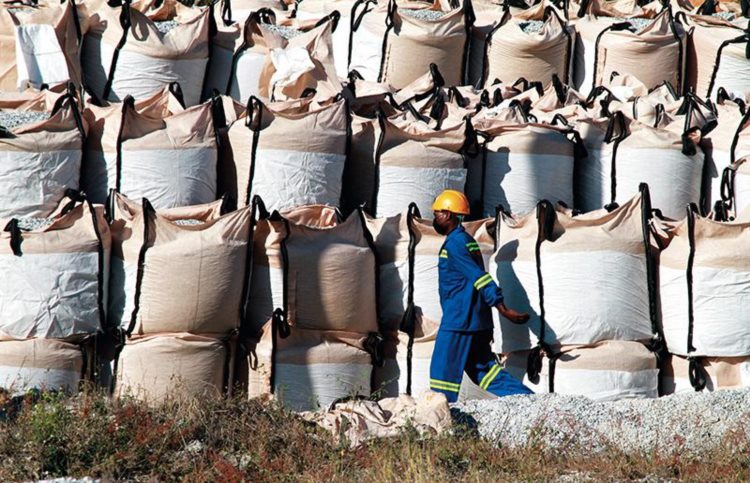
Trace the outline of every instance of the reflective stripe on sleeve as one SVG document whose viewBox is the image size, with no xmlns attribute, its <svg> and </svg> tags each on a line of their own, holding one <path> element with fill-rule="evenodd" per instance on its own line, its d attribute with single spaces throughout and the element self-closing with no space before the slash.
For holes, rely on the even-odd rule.
<svg viewBox="0 0 750 483">
<path fill-rule="evenodd" d="M 476 290 L 479 290 L 483 288 L 489 284 L 493 281 L 492 276 L 489 274 L 485 274 L 478 279 L 474 282 L 474 286 Z"/>
<path fill-rule="evenodd" d="M 498 374 L 502 368 L 499 364 L 495 364 L 490 370 L 482 379 L 480 383 L 480 388 L 486 390 Z"/>
<path fill-rule="evenodd" d="M 439 257 L 447 259 L 448 257 L 448 253 L 446 249 L 442 249 L 440 252 Z"/>
<path fill-rule="evenodd" d="M 467 243 L 466 246 L 470 253 L 471 252 L 480 252 L 481 250 L 479 244 L 476 242 L 469 242 L 471 243 Z"/>
<path fill-rule="evenodd" d="M 458 393 L 460 390 L 460 384 L 453 383 L 448 381 L 443 381 L 434 379 L 430 379 L 430 389 L 437 389 L 452 392 Z"/>
</svg>

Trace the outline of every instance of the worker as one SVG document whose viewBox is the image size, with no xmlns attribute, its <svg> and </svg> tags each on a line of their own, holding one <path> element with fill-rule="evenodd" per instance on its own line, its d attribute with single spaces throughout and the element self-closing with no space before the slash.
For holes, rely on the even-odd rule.
<svg viewBox="0 0 750 483">
<path fill-rule="evenodd" d="M 530 389 L 507 373 L 498 362 L 491 349 L 493 337 L 492 307 L 496 307 L 501 316 L 515 324 L 523 324 L 529 320 L 529 315 L 505 307 L 501 290 L 484 268 L 483 258 L 478 243 L 465 230 L 462 225 L 463 217 L 469 214 L 469 201 L 463 193 L 453 190 L 446 190 L 437 197 L 433 204 L 434 217 L 433 226 L 438 233 L 447 237 L 439 252 L 439 290 L 443 316 L 436 340 L 430 367 L 430 390 L 445 394 L 449 402 L 456 402 L 464 372 L 481 388 L 498 396 L 533 393 Z"/>
</svg>

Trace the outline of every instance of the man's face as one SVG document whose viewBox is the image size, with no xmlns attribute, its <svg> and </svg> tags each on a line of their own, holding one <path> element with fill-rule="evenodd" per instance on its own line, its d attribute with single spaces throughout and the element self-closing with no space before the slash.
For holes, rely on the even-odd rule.
<svg viewBox="0 0 750 483">
<path fill-rule="evenodd" d="M 446 235 L 453 227 L 454 221 L 454 215 L 450 212 L 443 210 L 438 211 L 434 211 L 433 227 L 438 233 L 442 235 Z"/>
</svg>

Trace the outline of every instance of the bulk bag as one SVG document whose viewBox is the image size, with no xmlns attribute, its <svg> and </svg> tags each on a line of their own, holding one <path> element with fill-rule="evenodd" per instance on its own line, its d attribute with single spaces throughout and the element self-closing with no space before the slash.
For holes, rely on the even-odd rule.
<svg viewBox="0 0 750 483">
<path fill-rule="evenodd" d="M 120 135 L 123 117 L 123 103 L 108 103 L 102 106 L 98 106 L 89 101 L 83 112 L 83 117 L 89 127 L 86 139 L 81 171 L 81 187 L 93 203 L 105 203 L 110 190 L 115 188 L 117 164 L 118 142 Z M 177 97 L 170 92 L 170 88 L 166 87 L 152 96 L 135 102 L 133 106 L 140 115 L 157 120 L 161 120 L 183 110 Z"/>
<path fill-rule="evenodd" d="M 163 34 L 154 22 L 142 13 L 130 7 L 128 1 L 113 9 L 102 1 L 90 4 L 89 30 L 84 38 L 81 61 L 83 66 L 84 78 L 88 88 L 98 99 L 110 101 L 122 101 L 129 95 L 137 99 L 148 97 L 170 83 L 178 82 L 182 88 L 186 105 L 193 106 L 199 104 L 209 55 L 209 34 L 211 19 L 211 9 L 190 9 L 186 15 L 176 18 L 180 24 Z"/>
<path fill-rule="evenodd" d="M 351 10 L 351 30 L 349 44 L 349 50 L 347 62 L 349 71 L 356 71 L 365 81 L 376 82 L 380 81 L 381 67 L 384 59 L 383 50 L 383 42 L 387 28 L 386 24 L 389 10 L 389 3 L 384 0 L 357 0 Z"/>
<path fill-rule="evenodd" d="M 374 192 L 376 175 L 375 152 L 380 136 L 380 124 L 378 120 L 351 114 L 351 133 L 350 150 L 342 176 L 341 211 L 347 215 L 363 205 L 368 213 L 372 212 L 372 203 Z"/>
<path fill-rule="evenodd" d="M 410 231 L 410 217 L 415 216 L 413 204 L 409 210 L 392 217 L 380 218 L 366 217 L 367 227 L 373 240 L 378 262 L 379 289 L 378 298 L 381 330 L 393 332 L 398 331 L 406 309 L 409 277 L 409 258 L 413 237 Z"/>
<path fill-rule="evenodd" d="M 54 210 L 68 188 L 78 190 L 80 182 L 81 161 L 84 141 L 88 127 L 81 117 L 76 99 L 70 94 L 57 95 L 44 92 L 32 97 L 23 94 L 0 99 L 0 120 L 4 133 L 0 141 L 0 215 L 4 218 L 19 216 L 44 217 Z"/>
<path fill-rule="evenodd" d="M 350 43 L 349 70 L 357 70 L 365 80 L 383 82 L 397 89 L 403 88 L 427 72 L 430 64 L 434 63 L 443 75 L 447 86 L 464 84 L 468 50 L 468 34 L 474 18 L 470 3 L 447 3 L 443 1 L 432 4 L 419 2 L 373 1 L 357 1 L 352 11 L 352 31 Z"/>
<path fill-rule="evenodd" d="M 304 205 L 317 204 L 340 205 L 343 172 L 350 143 L 348 107 L 344 99 L 320 103 L 310 98 L 264 105 L 258 98 L 250 98 L 247 114 L 232 124 L 228 132 L 237 178 L 236 193 L 241 205 L 249 204 L 255 194 L 262 197 L 269 210 L 285 210 Z"/>
<path fill-rule="evenodd" d="M 536 252 L 544 237 L 545 227 L 539 220 L 544 220 L 543 213 L 546 205 L 540 204 L 535 212 L 531 212 L 523 216 L 514 216 L 502 210 L 498 211 L 496 225 L 496 249 L 489 262 L 489 272 L 502 289 L 505 305 L 523 313 L 529 313 L 530 320 L 522 326 L 499 320 L 498 315 L 493 314 L 494 324 L 494 352 L 501 353 L 529 349 L 545 336 L 541 313 L 540 295 L 541 291 L 537 268 L 537 257 Z"/>
<path fill-rule="evenodd" d="M 170 334 L 130 339 L 126 342 L 119 355 L 114 392 L 117 397 L 132 397 L 154 404 L 185 397 L 215 397 L 221 394 L 225 386 L 231 387 L 233 381 L 226 381 L 228 367 L 232 367 L 234 354 L 231 342 L 190 334 Z"/>
<path fill-rule="evenodd" d="M 518 220 L 500 212 L 498 222 L 498 247 L 491 272 L 503 289 L 507 305 L 532 314 L 532 318 L 527 326 L 516 326 L 494 313 L 498 351 L 504 353 L 529 349 L 536 344 L 551 346 L 594 343 L 605 340 L 649 341 L 657 332 L 655 307 L 656 293 L 654 285 L 655 269 L 652 262 L 649 233 L 646 229 L 651 210 L 646 189 L 639 195 L 613 211 L 602 210 L 575 216 L 560 208 L 554 212 L 548 204 L 541 202 L 536 212 Z M 579 293 L 602 294 L 581 299 Z"/>
<path fill-rule="evenodd" d="M 325 206 L 317 205 L 302 207 L 282 212 L 283 219 L 279 217 L 260 216 L 256 223 L 253 239 L 252 276 L 251 274 L 249 317 L 249 330 L 252 335 L 259 333 L 265 324 L 270 321 L 276 308 L 284 307 L 284 261 L 282 253 L 282 241 L 288 233 L 285 223 L 302 225 L 312 228 L 324 229 L 336 226 L 339 222 L 339 213 L 333 208 Z"/>
<path fill-rule="evenodd" d="M 689 85 L 694 88 L 697 94 L 711 100 L 715 99 L 719 88 L 723 88 L 728 92 L 744 99 L 750 94 L 750 70 L 747 52 L 748 39 L 745 31 L 746 21 L 731 22 L 722 18 L 706 15 L 686 15 L 682 18 L 687 25 L 692 27 L 687 52 Z"/>
<path fill-rule="evenodd" d="M 348 64 L 349 54 L 349 40 L 351 33 L 351 13 L 355 4 L 355 0 L 308 0 L 304 3 L 298 2 L 296 12 L 296 18 L 303 22 L 315 21 L 332 14 L 335 10 L 341 16 L 331 38 L 332 43 L 334 64 L 336 73 L 339 78 L 344 79 L 348 76 L 349 72 Z"/>
<path fill-rule="evenodd" d="M 249 397 L 254 399 L 271 393 L 286 407 L 295 411 L 326 409 L 336 400 L 347 397 L 360 396 L 369 397 L 374 358 L 367 349 L 372 339 L 365 334 L 339 331 L 323 331 L 292 328 L 287 337 L 281 337 L 273 322 L 265 326 L 259 338 L 248 342 L 249 356 Z"/>
<path fill-rule="evenodd" d="M 436 196 L 446 189 L 463 190 L 466 183 L 467 170 L 465 158 L 470 152 L 472 142 L 466 140 L 475 138 L 469 122 L 450 126 L 437 131 L 418 121 L 396 124 L 383 116 L 379 116 L 381 135 L 375 156 L 376 170 L 375 187 L 371 210 L 377 217 L 392 216 L 402 211 L 412 202 L 416 203 L 421 213 L 431 216 L 431 206 Z"/>
<path fill-rule="evenodd" d="M 102 209 L 94 207 L 76 193 L 70 192 L 71 198 L 63 198 L 57 208 L 45 219 L 17 217 L 3 220 L 5 228 L 0 234 L 0 266 L 4 274 L 0 281 L 0 311 L 3 315 L 0 325 L 0 339 L 23 339 L 34 338 L 77 339 L 102 331 L 106 327 L 105 314 L 110 247 L 110 232 Z"/>
<path fill-rule="evenodd" d="M 327 223 L 319 217 L 295 223 L 276 213 L 270 215 L 261 208 L 262 217 L 270 219 L 275 226 L 266 239 L 265 248 L 270 278 L 267 285 L 253 276 L 261 285 L 253 288 L 250 303 L 267 307 L 268 301 L 253 298 L 263 286 L 271 285 L 272 302 L 277 302 L 275 294 L 282 293 L 281 305 L 275 305 L 274 309 L 282 314 L 285 324 L 303 329 L 314 330 L 335 330 L 361 333 L 378 332 L 377 293 L 377 270 L 375 252 L 361 212 L 355 213 L 339 224 Z M 278 274 L 278 265 L 282 268 L 281 287 L 274 283 L 273 273 Z M 257 331 L 257 322 L 264 317 L 252 316 L 252 324 Z M 281 260 L 271 260 L 273 253 L 281 254 Z M 315 226 L 316 220 L 329 226 Z M 264 234 L 259 225 L 259 236 Z"/>
<path fill-rule="evenodd" d="M 218 151 L 212 103 L 208 102 L 185 110 L 164 118 L 151 117 L 149 112 L 139 113 L 131 96 L 122 103 L 122 120 L 117 139 L 117 149 L 114 169 L 108 166 L 108 185 L 132 199 L 147 198 L 157 210 L 208 203 L 217 199 L 217 175 Z"/>
<path fill-rule="evenodd" d="M 379 393 L 384 397 L 397 397 L 401 394 L 418 395 L 430 389 L 430 366 L 439 324 L 429 319 L 419 319 L 416 323 L 412 342 L 408 334 L 395 332 L 385 333 L 383 345 L 383 366 L 375 366 L 373 377 L 373 392 Z"/>
<path fill-rule="evenodd" d="M 334 11 L 330 15 L 319 20 L 312 28 L 286 40 L 280 46 L 275 46 L 266 57 L 266 61 L 260 74 L 259 85 L 259 97 L 273 101 L 296 100 L 307 96 L 309 92 L 314 92 L 317 99 L 324 101 L 336 97 L 342 90 L 341 84 L 336 74 L 333 55 L 332 36 L 337 29 L 340 17 L 339 11 Z M 309 26 L 296 24 L 298 30 L 306 30 Z"/>
<path fill-rule="evenodd" d="M 685 66 L 686 34 L 682 24 L 674 20 L 671 8 L 667 8 L 642 29 L 632 26 L 632 20 L 624 22 L 630 24 L 626 29 L 623 24 L 615 24 L 598 34 L 595 46 L 596 56 L 593 73 L 594 86 L 600 85 L 614 73 L 634 75 L 650 89 L 656 87 L 664 81 L 670 82 L 680 92 L 685 84 Z M 575 24 L 580 29 L 584 21 Z"/>
<path fill-rule="evenodd" d="M 706 179 L 704 183 L 704 197 L 708 203 L 712 204 L 721 200 L 721 188 L 724 171 L 732 164 L 732 147 L 734 138 L 742 122 L 744 108 L 744 102 L 738 103 L 732 100 L 720 97 L 713 105 L 716 110 L 716 116 L 717 124 L 715 129 L 710 132 L 703 145 L 706 156 Z"/>
<path fill-rule="evenodd" d="M 483 203 L 482 212 L 483 216 L 494 216 L 496 206 L 502 205 L 513 213 L 526 213 L 534 209 L 537 203 L 544 198 L 552 202 L 561 201 L 572 207 L 573 202 L 573 179 L 576 157 L 574 142 L 569 141 L 567 136 L 573 136 L 573 131 L 531 122 L 512 124 L 504 121 L 496 122 L 489 118 L 477 117 L 473 124 L 482 138 L 486 139 L 483 143 L 482 174 L 483 183 L 482 192 Z"/>
<path fill-rule="evenodd" d="M 750 235 L 750 222 L 716 222 L 700 216 L 693 205 L 688 210 L 686 219 L 670 226 L 671 241 L 660 255 L 661 318 L 665 337 L 670 353 L 685 356 L 731 357 L 750 356 L 750 330 L 744 314 L 750 301 L 750 284 L 746 273 L 750 268 L 750 259 L 744 256 L 744 248 Z"/>
<path fill-rule="evenodd" d="M 84 368 L 84 358 L 80 346 L 60 341 L 47 339 L 31 339 L 16 341 L 0 341 L 0 391 L 5 391 L 13 395 L 22 395 L 33 389 L 44 391 L 52 391 L 61 390 L 67 393 L 76 393 Z"/>
<path fill-rule="evenodd" d="M 386 22 L 387 26 L 383 42 L 383 53 L 379 81 L 384 82 L 396 88 L 402 88 L 420 77 L 432 63 L 436 64 L 449 86 L 464 84 L 468 52 L 468 34 L 474 19 L 470 0 L 465 0 L 447 5 L 443 1 L 434 3 L 431 8 L 420 10 L 416 9 L 400 8 L 396 0 L 390 0 Z M 352 44 L 352 51 L 354 54 L 356 46 Z"/>
<path fill-rule="evenodd" d="M 616 341 L 604 341 L 588 346 L 563 346 L 559 352 L 550 357 L 543 357 L 541 371 L 536 377 L 530 378 L 527 373 L 528 351 L 516 352 L 507 355 L 504 370 L 521 381 L 536 393 L 550 393 L 585 396 L 596 401 L 611 401 L 636 398 L 658 398 L 659 373 L 656 355 L 640 342 Z"/>
<path fill-rule="evenodd" d="M 30 86 L 36 89 L 73 82 L 76 86 L 81 87 L 81 69 L 79 56 L 82 33 L 82 23 L 78 18 L 75 1 L 33 7 L 4 5 L 0 12 L 0 48 L 3 54 L 0 58 L 0 91 L 16 91 L 23 90 Z"/>
<path fill-rule="evenodd" d="M 495 78 L 507 82 L 514 82 L 520 78 L 541 82 L 545 87 L 551 84 L 553 74 L 567 82 L 570 76 L 574 41 L 574 30 L 566 24 L 553 7 L 540 8 L 544 2 L 540 2 L 533 15 L 528 13 L 521 18 L 511 16 L 510 10 L 506 10 L 502 19 L 489 33 L 484 42 L 484 64 L 482 72 L 482 86 L 488 86 Z M 536 23 L 543 22 L 540 28 Z"/>
<path fill-rule="evenodd" d="M 252 96 L 258 96 L 260 89 L 260 75 L 270 49 L 282 46 L 284 42 L 283 37 L 262 26 L 262 20 L 272 24 L 275 20 L 275 14 L 267 9 L 259 9 L 248 16 L 244 23 L 218 23 L 216 35 L 211 38 L 211 57 L 208 64 L 206 80 L 203 90 L 203 98 L 209 98 L 214 90 L 229 95 L 234 99 L 244 103 Z"/>
<path fill-rule="evenodd" d="M 551 336 L 561 344 L 588 344 L 606 340 L 649 341 L 657 330 L 657 315 L 655 311 L 656 291 L 654 280 L 656 270 L 650 254 L 658 248 L 651 246 L 648 227 L 651 208 L 648 186 L 641 186 L 641 193 L 612 211 L 602 210 L 575 216 L 568 211 L 557 207 L 555 223 L 545 242 L 541 244 L 539 252 L 542 284 L 544 288 L 543 304 L 545 316 L 544 321 Z M 583 292 L 589 296 L 580 297 Z"/>
<path fill-rule="evenodd" d="M 110 323 L 120 326 L 130 335 L 142 336 L 163 333 L 183 333 L 226 335 L 238 329 L 243 318 L 249 276 L 247 265 L 252 235 L 252 215 L 248 207 L 224 215 L 222 202 L 156 212 L 145 199 L 142 203 L 135 203 L 115 192 L 113 207 L 113 224 L 114 256 L 112 260 L 112 276 L 110 310 Z"/>
<path fill-rule="evenodd" d="M 670 354 L 666 359 L 661 375 L 661 385 L 662 395 L 682 393 L 694 393 L 696 389 L 691 381 L 699 382 L 703 390 L 710 392 L 727 389 L 742 389 L 750 387 L 750 357 L 729 357 L 723 358 L 717 357 L 692 359 L 696 361 L 691 368 L 691 359 L 686 358 Z"/>
<path fill-rule="evenodd" d="M 704 161 L 704 153 L 694 138 L 700 137 L 700 131 L 691 126 L 691 116 L 687 115 L 684 120 L 679 118 L 663 127 L 654 127 L 635 121 L 631 122 L 627 131 L 621 127 L 616 131 L 621 133 L 629 131 L 624 139 L 621 134 L 615 141 L 609 175 L 612 182 L 612 202 L 622 203 L 643 183 L 649 184 L 653 207 L 658 208 L 666 217 L 676 219 L 682 216 L 685 207 L 688 203 L 700 201 Z"/>
<path fill-rule="evenodd" d="M 614 131 L 615 122 L 609 117 L 599 116 L 589 110 L 586 115 L 574 120 L 573 125 L 580 136 L 588 155 L 576 163 L 574 174 L 574 206 L 583 212 L 587 212 L 601 209 L 612 201 L 612 187 L 611 164 L 616 137 L 618 133 Z"/>
<path fill-rule="evenodd" d="M 614 3 L 591 0 L 582 3 L 575 25 L 576 33 L 574 80 L 574 87 L 586 95 L 595 87 L 604 84 L 603 80 L 609 79 L 609 75 L 604 74 L 603 67 L 604 55 L 607 51 L 599 49 L 600 38 L 612 31 L 618 29 L 634 29 L 628 21 L 633 19 L 634 25 L 640 25 L 656 16 L 656 12 L 640 7 L 632 3 L 618 2 Z M 659 45 L 658 40 L 667 41 L 668 39 L 655 34 L 660 31 L 661 24 L 653 34 L 643 31 L 642 41 L 638 35 L 631 32 L 627 36 L 614 38 L 623 41 L 631 40 L 630 48 L 634 49 L 641 47 L 646 49 L 642 54 L 649 54 L 649 47 L 658 52 Z M 674 73 L 675 63 L 663 66 L 669 69 L 664 80 L 669 79 Z M 638 71 L 626 70 L 617 70 L 621 74 L 633 74 L 640 79 Z M 642 62 L 642 68 L 652 65 L 648 62 Z M 666 58 L 671 57 L 671 52 L 667 52 Z"/>
</svg>

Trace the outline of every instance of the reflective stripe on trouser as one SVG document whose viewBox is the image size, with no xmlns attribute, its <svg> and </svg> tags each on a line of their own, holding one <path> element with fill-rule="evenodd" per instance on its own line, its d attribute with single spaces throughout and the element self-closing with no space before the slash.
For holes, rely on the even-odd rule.
<svg viewBox="0 0 750 483">
<path fill-rule="evenodd" d="M 445 394 L 449 402 L 455 402 L 458 398 L 462 378 L 464 371 L 477 384 L 483 389 L 498 396 L 504 396 L 518 394 L 531 394 L 532 391 L 510 375 L 497 364 L 495 357 L 491 350 L 492 331 L 470 332 L 456 332 L 439 330 L 437 336 L 430 369 L 430 384 L 431 390 Z"/>
</svg>

